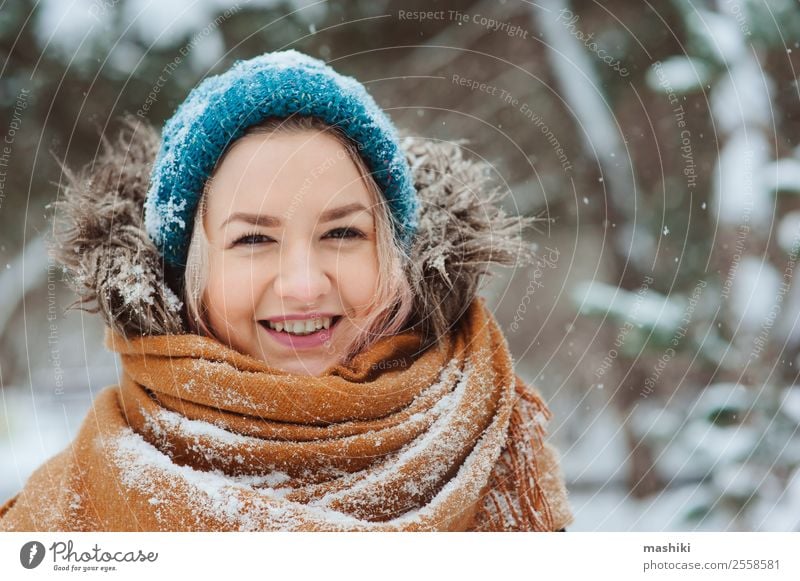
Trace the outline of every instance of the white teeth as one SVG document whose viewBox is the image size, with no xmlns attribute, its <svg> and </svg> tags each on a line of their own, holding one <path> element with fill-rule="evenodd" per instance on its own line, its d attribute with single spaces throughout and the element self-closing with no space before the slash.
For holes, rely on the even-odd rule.
<svg viewBox="0 0 800 581">
<path fill-rule="evenodd" d="M 289 333 L 301 335 L 313 333 L 320 329 L 329 329 L 333 320 L 329 317 L 321 317 L 323 318 L 310 319 L 299 321 L 292 321 L 274 322 L 268 321 L 268 326 L 272 329 L 279 331 L 284 331 Z"/>
</svg>

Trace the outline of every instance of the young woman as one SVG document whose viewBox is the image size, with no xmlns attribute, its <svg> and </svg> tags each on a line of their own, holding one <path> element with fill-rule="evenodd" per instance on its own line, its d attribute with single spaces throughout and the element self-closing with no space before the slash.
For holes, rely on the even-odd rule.
<svg viewBox="0 0 800 581">
<path fill-rule="evenodd" d="M 100 393 L 73 444 L 34 473 L 22 492 L 0 508 L 0 530 L 560 530 L 572 520 L 556 454 L 543 440 L 548 410 L 536 392 L 516 377 L 505 339 L 477 290 L 490 263 L 510 265 L 529 255 L 519 231 L 531 220 L 508 218 L 495 206 L 496 194 L 482 195 L 484 168 L 463 158 L 458 147 L 414 138 L 399 139 L 393 125 L 360 84 L 307 55 L 289 51 L 258 56 L 200 84 L 165 125 L 160 142 L 152 130 L 131 120 L 117 146 L 109 146 L 90 176 L 74 178 L 60 207 L 62 258 L 84 303 L 101 312 L 108 326 L 107 345 L 122 356 L 122 382 Z"/>
</svg>

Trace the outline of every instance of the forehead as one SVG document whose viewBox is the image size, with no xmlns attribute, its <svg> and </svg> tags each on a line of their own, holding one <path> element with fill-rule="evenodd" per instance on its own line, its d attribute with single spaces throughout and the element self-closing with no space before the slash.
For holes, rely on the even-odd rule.
<svg viewBox="0 0 800 581">
<path fill-rule="evenodd" d="M 228 214 L 238 211 L 254 211 L 284 213 L 291 209 L 318 214 L 332 207 L 358 201 L 368 207 L 372 206 L 373 200 L 358 168 L 341 142 L 329 133 L 313 130 L 301 130 L 283 133 L 253 134 L 237 140 L 217 168 L 209 183 L 207 204 L 209 213 Z"/>
</svg>

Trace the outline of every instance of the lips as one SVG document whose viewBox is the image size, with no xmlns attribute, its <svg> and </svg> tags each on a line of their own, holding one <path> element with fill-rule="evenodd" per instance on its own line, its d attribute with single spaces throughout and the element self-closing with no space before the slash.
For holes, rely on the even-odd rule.
<svg viewBox="0 0 800 581">
<path fill-rule="evenodd" d="M 336 326 L 343 316 L 335 316 L 331 318 L 330 328 L 320 328 L 310 332 L 305 332 L 302 334 L 296 334 L 272 327 L 280 326 L 282 322 L 274 322 L 267 320 L 259 320 L 258 322 L 262 327 L 275 341 L 284 346 L 298 349 L 318 347 L 324 344 L 330 340 Z M 293 322 L 291 321 L 285 321 L 285 325 Z"/>
<path fill-rule="evenodd" d="M 314 318 L 302 319 L 286 319 L 280 320 L 276 319 L 264 320 L 258 322 L 270 330 L 300 336 L 309 335 L 321 330 L 328 330 L 334 326 L 342 316 L 323 316 Z"/>
<path fill-rule="evenodd" d="M 333 321 L 333 317 L 317 317 L 307 319 L 278 321 L 272 320 L 267 321 L 268 327 L 279 332 L 282 331 L 298 335 L 306 335 L 322 329 L 329 329 Z"/>
</svg>

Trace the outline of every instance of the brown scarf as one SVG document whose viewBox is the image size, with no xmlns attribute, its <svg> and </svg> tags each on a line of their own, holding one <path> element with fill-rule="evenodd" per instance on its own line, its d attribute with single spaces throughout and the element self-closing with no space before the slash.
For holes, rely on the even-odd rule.
<svg viewBox="0 0 800 581">
<path fill-rule="evenodd" d="M 412 332 L 385 339 L 347 364 L 338 366 L 319 378 L 281 372 L 210 339 L 192 335 L 168 335 L 125 340 L 109 333 L 106 343 L 123 357 L 123 383 L 99 394 L 73 445 L 36 471 L 22 492 L 0 509 L 0 530 L 208 530 L 344 530 L 348 531 L 479 530 L 557 530 L 572 521 L 555 453 L 543 440 L 543 424 L 550 414 L 538 395 L 515 376 L 505 340 L 482 298 L 475 300 L 442 349 L 430 348 L 419 355 L 420 338 Z"/>
</svg>

